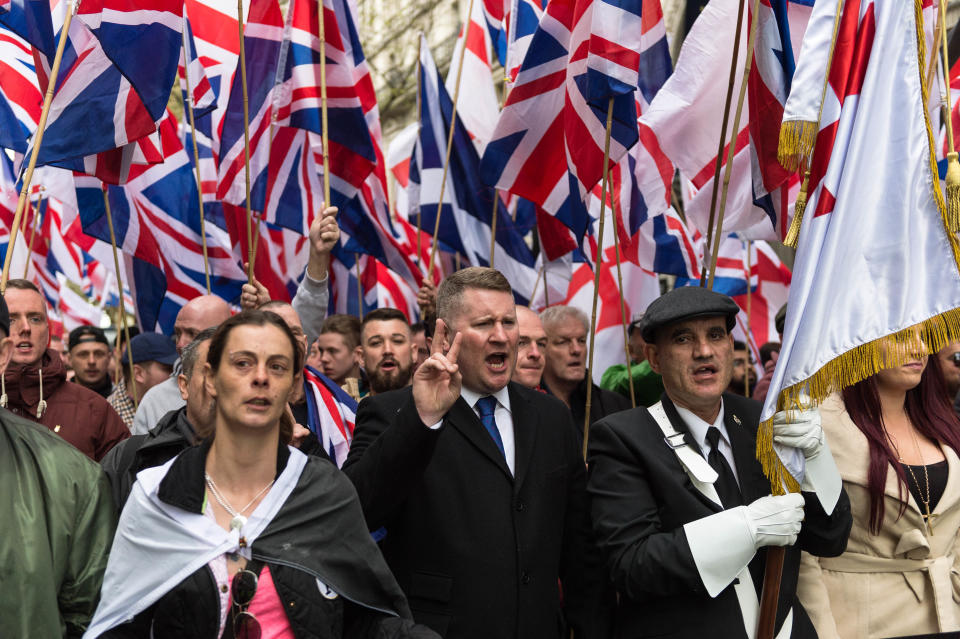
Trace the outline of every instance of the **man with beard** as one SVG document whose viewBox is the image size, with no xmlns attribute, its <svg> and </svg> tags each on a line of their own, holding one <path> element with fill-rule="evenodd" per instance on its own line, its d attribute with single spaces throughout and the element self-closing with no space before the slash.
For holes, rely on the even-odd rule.
<svg viewBox="0 0 960 639">
<path fill-rule="evenodd" d="M 413 344 L 410 326 L 402 312 L 391 308 L 379 308 L 370 312 L 364 317 L 361 328 L 361 344 L 364 367 L 367 374 L 370 392 L 369 396 L 405 387 L 409 384 L 413 371 Z"/>
</svg>

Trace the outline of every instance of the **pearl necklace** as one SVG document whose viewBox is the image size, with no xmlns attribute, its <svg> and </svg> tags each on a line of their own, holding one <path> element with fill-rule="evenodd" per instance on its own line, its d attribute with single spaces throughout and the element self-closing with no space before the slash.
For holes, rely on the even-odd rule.
<svg viewBox="0 0 960 639">
<path fill-rule="evenodd" d="M 219 490 L 211 476 L 205 473 L 205 481 L 208 488 L 215 499 L 218 503 L 226 512 L 232 516 L 230 523 L 231 530 L 241 530 L 247 521 L 247 518 L 242 514 L 254 504 L 261 496 L 273 486 L 275 480 L 272 481 L 260 491 L 257 494 L 247 505 L 238 510 L 234 509 Z"/>
</svg>

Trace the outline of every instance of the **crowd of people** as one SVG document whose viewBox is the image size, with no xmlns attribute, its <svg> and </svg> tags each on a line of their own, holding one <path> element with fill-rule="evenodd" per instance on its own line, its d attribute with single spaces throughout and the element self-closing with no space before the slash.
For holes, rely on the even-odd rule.
<svg viewBox="0 0 960 639">
<path fill-rule="evenodd" d="M 215 296 L 200 296 L 181 307 L 172 336 L 121 331 L 112 345 L 100 328 L 80 327 L 61 340 L 51 338 L 42 295 L 28 280 L 10 280 L 0 303 L 0 473 L 4 478 L 0 581 L 9 588 L 0 602 L 0 634 L 5 637 L 338 637 L 490 639 L 681 637 L 755 637 L 765 564 L 773 546 L 786 548 L 774 620 L 777 637 L 884 637 L 960 630 L 960 592 L 955 544 L 960 524 L 960 425 L 952 403 L 960 387 L 960 344 L 931 357 L 916 337 L 889 342 L 911 360 L 851 386 L 818 409 L 786 411 L 773 416 L 774 443 L 795 449 L 805 465 L 800 493 L 774 494 L 755 453 L 761 400 L 776 360 L 777 344 L 764 345 L 760 377 L 745 346 L 731 337 L 739 307 L 727 296 L 697 287 L 676 288 L 657 299 L 628 328 L 630 362 L 607 370 L 596 385 L 586 371 L 589 319 L 573 307 L 555 306 L 538 313 L 515 304 L 510 282 L 494 268 L 468 267 L 419 292 L 424 322 L 412 325 L 398 309 L 375 309 L 362 318 L 326 314 L 329 252 L 338 234 L 325 215 L 311 229 L 311 259 L 293 303 L 276 301 L 255 281 L 245 286 L 240 313 Z M 321 376 L 359 401 L 349 448 L 338 453 L 318 428 L 308 377 Z"/>
</svg>

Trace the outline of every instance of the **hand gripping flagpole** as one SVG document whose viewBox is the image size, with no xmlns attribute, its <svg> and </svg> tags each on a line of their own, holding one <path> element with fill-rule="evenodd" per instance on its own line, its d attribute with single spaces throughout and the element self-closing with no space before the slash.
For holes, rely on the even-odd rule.
<svg viewBox="0 0 960 639">
<path fill-rule="evenodd" d="M 246 226 L 246 236 L 248 244 L 247 269 L 248 283 L 252 284 L 254 279 L 253 273 L 255 248 L 253 241 L 250 166 L 249 119 L 249 104 L 245 57 L 243 0 L 238 0 L 239 62 L 241 81 L 243 112 L 244 136 L 245 198 Z"/>
<path fill-rule="evenodd" d="M 184 55 L 184 77 L 187 88 L 185 98 L 190 125 L 195 175 L 197 187 L 200 223 L 200 229 L 206 288 L 207 295 L 211 295 L 210 273 L 205 225 L 205 220 L 200 163 L 196 134 L 192 87 L 190 83 L 188 70 L 190 59 L 187 43 L 187 36 L 186 23 L 182 31 L 183 39 L 182 43 Z"/>
<path fill-rule="evenodd" d="M 747 0 L 740 0 L 735 30 L 732 56 L 727 91 L 725 101 L 719 145 L 716 157 L 712 187 L 710 211 L 707 229 L 706 246 L 707 251 L 712 244 L 712 240 L 714 229 L 715 216 L 724 149 L 726 145 L 728 125 L 734 85 L 736 78 L 737 62 L 739 55 L 744 8 Z M 700 287 L 707 286 L 707 273 L 704 269 L 701 274 Z M 734 130 L 734 139 L 731 143 L 731 148 L 735 143 L 737 133 L 735 125 Z M 746 83 L 746 77 L 742 82 Z"/>
<path fill-rule="evenodd" d="M 127 390 L 131 393 L 135 407 L 139 406 L 134 371 L 133 355 L 124 303 L 123 284 L 115 234 L 108 194 L 106 185 L 102 185 L 102 192 L 114 259 L 116 277 L 119 295 L 119 317 L 128 351 L 128 361 L 131 385 Z"/>
<path fill-rule="evenodd" d="M 619 225 L 615 224 L 613 233 L 617 274 L 619 299 L 621 315 L 621 322 L 623 333 L 624 353 L 625 351 L 629 390 L 632 409 L 636 407 L 636 400 L 633 380 L 631 359 L 629 347 L 629 337 L 627 329 L 628 323 L 625 298 L 624 299 L 619 236 Z M 612 173 L 612 169 L 607 172 L 610 176 L 608 182 L 613 189 Z M 611 201 L 611 211 L 614 212 L 613 203 Z"/>
<path fill-rule="evenodd" d="M 70 26 L 75 9 L 75 5 L 71 2 L 68 6 L 51 69 L 43 105 L 29 162 L 23 179 L 23 183 L 13 221 L 11 227 L 8 245 L 10 249 L 6 253 L 2 270 L 0 274 L 0 297 L 4 294 L 9 276 L 10 266 L 20 221 L 24 211 L 46 124 L 56 85 L 57 78 Z"/>
<path fill-rule="evenodd" d="M 590 326 L 588 361 L 586 373 L 586 394 L 582 450 L 584 461 L 587 457 L 592 396 L 592 375 L 596 327 L 596 321 L 599 291 L 600 269 L 603 259 L 603 238 L 606 203 L 606 198 L 608 187 L 608 169 L 614 100 L 612 96 L 608 101 L 606 122 L 602 178 L 601 197 L 601 205 L 595 264 L 594 285 Z"/>
<path fill-rule="evenodd" d="M 438 204 L 432 240 L 430 258 L 428 266 L 427 279 L 432 281 L 434 267 L 438 241 L 438 237 L 446 183 L 450 160 L 457 113 L 457 106 L 461 83 L 463 63 L 466 56 L 466 45 L 469 40 L 469 34 L 474 0 L 469 0 L 466 23 L 464 27 L 463 50 L 458 64 L 453 99 L 451 119 L 447 141 L 446 151 L 438 200 Z"/>
</svg>

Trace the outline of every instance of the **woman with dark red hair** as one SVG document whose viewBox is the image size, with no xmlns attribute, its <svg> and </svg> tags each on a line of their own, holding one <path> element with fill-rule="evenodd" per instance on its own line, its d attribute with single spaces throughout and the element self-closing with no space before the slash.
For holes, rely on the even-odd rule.
<svg viewBox="0 0 960 639">
<path fill-rule="evenodd" d="M 960 580 L 956 552 L 960 513 L 960 423 L 951 409 L 938 359 L 921 353 L 916 340 L 892 342 L 882 351 L 886 360 L 906 363 L 888 368 L 832 396 L 820 408 L 822 425 L 849 496 L 854 520 L 845 554 L 834 558 L 804 557 L 797 591 L 821 638 L 845 639 L 902 636 L 960 630 Z M 887 358 L 896 343 L 899 356 Z"/>
</svg>

